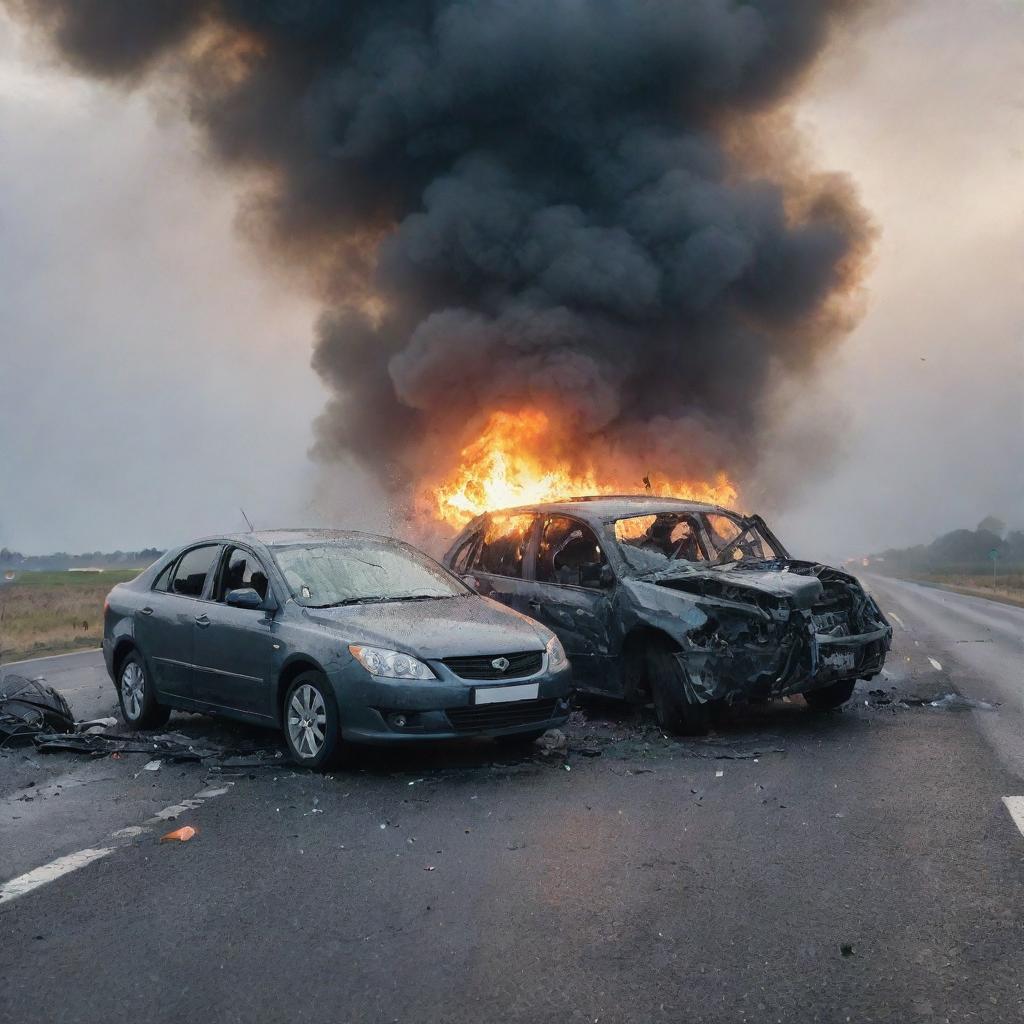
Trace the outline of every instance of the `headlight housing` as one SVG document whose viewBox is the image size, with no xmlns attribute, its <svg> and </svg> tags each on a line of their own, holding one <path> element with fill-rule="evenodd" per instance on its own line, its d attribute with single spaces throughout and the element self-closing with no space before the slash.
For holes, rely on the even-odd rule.
<svg viewBox="0 0 1024 1024">
<path fill-rule="evenodd" d="M 569 663 L 564 649 L 560 641 L 557 636 L 553 636 L 547 644 L 546 649 L 548 660 L 548 667 L 549 671 L 560 671 L 568 667 Z"/>
<path fill-rule="evenodd" d="M 392 650 L 354 644 L 349 646 L 350 653 L 367 671 L 374 675 L 387 678 L 423 680 L 437 678 L 433 671 L 423 662 L 407 654 Z"/>
</svg>

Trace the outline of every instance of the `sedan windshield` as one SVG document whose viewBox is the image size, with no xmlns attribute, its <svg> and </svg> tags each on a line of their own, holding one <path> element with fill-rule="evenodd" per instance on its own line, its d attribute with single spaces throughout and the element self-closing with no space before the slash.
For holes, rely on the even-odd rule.
<svg viewBox="0 0 1024 1024">
<path fill-rule="evenodd" d="M 619 549 L 632 569 L 640 573 L 653 573 L 672 566 L 723 564 L 730 562 L 761 561 L 777 558 L 779 554 L 754 521 L 719 513 L 689 512 L 668 512 L 617 519 L 614 523 L 614 533 Z"/>
<path fill-rule="evenodd" d="M 409 547 L 382 539 L 358 539 L 315 542 L 273 547 L 273 554 L 295 600 L 306 607 L 323 607 L 391 601 L 444 599 L 471 593 L 469 589 L 430 559 Z"/>
</svg>

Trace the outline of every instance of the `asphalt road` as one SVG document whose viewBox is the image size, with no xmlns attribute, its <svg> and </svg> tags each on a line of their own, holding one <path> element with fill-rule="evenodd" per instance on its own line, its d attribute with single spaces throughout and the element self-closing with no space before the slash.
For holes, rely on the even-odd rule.
<svg viewBox="0 0 1024 1024">
<path fill-rule="evenodd" d="M 1024 793 L 1018 737 L 1024 732 L 1021 663 L 1024 612 L 983 601 L 872 579 L 898 630 L 886 677 L 859 686 L 855 701 L 841 712 L 814 716 L 798 702 L 735 711 L 706 741 L 668 741 L 650 724 L 610 706 L 586 705 L 573 719 L 567 750 L 512 755 L 487 742 L 369 758 L 360 769 L 325 777 L 282 768 L 213 771 L 190 763 L 145 772 L 146 754 L 97 759 L 21 751 L 0 753 L 0 885 L 63 857 L 92 862 L 0 904 L 0 1021 L 377 1021 L 670 1022 L 1014 1021 L 1024 1012 L 1024 841 L 1001 798 Z M 113 691 L 98 679 L 97 654 L 17 667 L 24 674 L 46 673 L 85 718 L 107 711 Z M 270 735 L 176 714 L 169 727 L 222 742 L 272 743 Z M 949 711 L 897 701 L 955 691 L 997 704 L 994 710 Z M 158 843 L 160 833 L 187 823 L 199 831 L 189 843 Z"/>
</svg>

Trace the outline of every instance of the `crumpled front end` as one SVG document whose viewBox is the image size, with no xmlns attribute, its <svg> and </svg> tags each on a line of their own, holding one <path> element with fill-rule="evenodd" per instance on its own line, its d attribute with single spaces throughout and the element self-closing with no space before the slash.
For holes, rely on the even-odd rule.
<svg viewBox="0 0 1024 1024">
<path fill-rule="evenodd" d="M 730 570 L 690 573 L 657 579 L 657 586 L 685 594 L 693 602 L 675 632 L 688 702 L 699 703 L 775 698 L 805 692 L 849 679 L 870 679 L 882 669 L 893 633 L 874 600 L 853 577 L 826 566 L 788 561 L 765 567 L 734 567 Z"/>
</svg>

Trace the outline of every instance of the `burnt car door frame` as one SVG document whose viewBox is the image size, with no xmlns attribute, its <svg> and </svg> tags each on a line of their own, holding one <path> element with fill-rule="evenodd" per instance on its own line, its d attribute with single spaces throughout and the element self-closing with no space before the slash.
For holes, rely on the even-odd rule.
<svg viewBox="0 0 1024 1024">
<path fill-rule="evenodd" d="M 477 583 L 477 591 L 483 596 L 491 598 L 527 616 L 536 617 L 530 609 L 530 583 L 525 574 L 526 566 L 530 564 L 537 540 L 539 513 L 529 510 L 516 514 L 531 517 L 532 521 L 527 532 L 518 577 L 497 574 L 480 569 L 475 564 L 481 553 L 485 532 L 490 521 L 490 515 L 485 515 L 469 538 L 458 548 L 452 558 L 452 570 L 461 577 L 472 577 Z M 461 572 L 454 568 L 458 558 L 468 545 L 469 549 L 466 568 Z"/>
<path fill-rule="evenodd" d="M 533 590 L 525 612 L 557 634 L 573 667 L 573 683 L 578 689 L 606 695 L 622 696 L 622 675 L 616 664 L 622 642 L 614 600 L 618 579 L 604 540 L 590 523 L 568 513 L 538 511 L 533 529 L 533 537 L 524 557 L 524 575 Z M 556 519 L 566 519 L 592 534 L 602 554 L 611 579 L 607 586 L 594 587 L 538 580 L 536 574 L 542 531 L 547 522 Z"/>
</svg>

